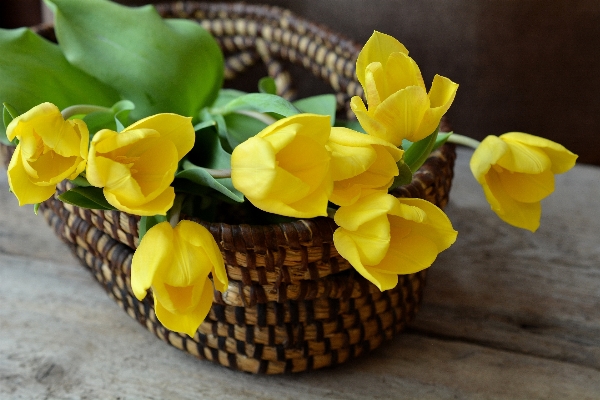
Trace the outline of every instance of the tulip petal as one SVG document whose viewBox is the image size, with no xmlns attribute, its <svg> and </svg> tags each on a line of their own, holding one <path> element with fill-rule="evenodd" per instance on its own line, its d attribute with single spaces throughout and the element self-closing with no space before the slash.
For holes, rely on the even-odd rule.
<svg viewBox="0 0 600 400">
<path fill-rule="evenodd" d="M 318 216 L 327 216 L 327 206 L 334 182 L 330 178 L 325 177 L 319 186 L 313 192 L 298 200 L 290 203 L 286 203 L 277 198 L 271 197 L 267 197 L 263 199 L 249 199 L 256 207 L 265 211 L 285 216 L 300 218 L 312 218 Z M 289 175 L 290 179 L 287 182 L 289 188 L 290 181 L 293 176 Z M 283 178 L 281 181 L 286 182 Z"/>
<path fill-rule="evenodd" d="M 213 297 L 212 282 L 207 279 L 204 283 L 197 307 L 192 312 L 184 314 L 177 314 L 170 311 L 166 308 L 155 298 L 154 304 L 156 316 L 161 323 L 168 329 L 173 331 L 186 333 L 188 336 L 193 337 L 201 324 L 208 314 L 212 305 Z"/>
<path fill-rule="evenodd" d="M 332 154 L 331 165 L 332 180 L 337 181 L 351 178 L 363 173 L 375 162 L 377 155 L 372 146 L 345 146 L 331 141 L 328 145 Z"/>
<path fill-rule="evenodd" d="M 175 192 L 173 187 L 167 187 L 161 194 L 152 200 L 142 204 L 131 204 L 126 201 L 131 199 L 122 198 L 123 191 L 117 195 L 113 192 L 105 188 L 103 192 L 106 199 L 110 204 L 119 210 L 132 214 L 142 216 L 165 215 L 173 205 L 175 197 Z"/>
<path fill-rule="evenodd" d="M 271 186 L 265 183 L 272 181 L 276 175 L 276 160 L 271 144 L 261 137 L 256 136 L 248 139 L 243 144 L 236 147 L 233 152 L 231 158 L 231 166 L 232 170 L 231 177 L 234 187 L 248 197 L 259 199 L 266 198 L 269 194 Z"/>
<path fill-rule="evenodd" d="M 323 177 L 328 173 L 330 161 L 330 156 L 325 146 L 316 142 L 310 137 L 302 136 L 298 136 L 286 147 L 282 149 L 276 156 L 278 164 L 278 168 L 282 168 L 309 185 L 311 191 L 321 184 Z"/>
<path fill-rule="evenodd" d="M 397 275 L 382 274 L 381 272 L 376 272 L 372 273 L 371 269 L 363 265 L 356 245 L 352 237 L 346 230 L 339 228 L 333 233 L 333 239 L 335 247 L 340 255 L 350 263 L 354 269 L 364 277 L 375 285 L 382 291 L 395 286 L 398 280 Z"/>
<path fill-rule="evenodd" d="M 516 201 L 528 203 L 538 202 L 550 195 L 554 190 L 554 175 L 550 169 L 538 174 L 526 174 L 504 170 L 498 172 L 498 176 L 505 192 Z"/>
<path fill-rule="evenodd" d="M 392 94 L 400 90 L 410 86 L 419 86 L 425 89 L 425 85 L 419 68 L 415 61 L 406 54 L 397 52 L 391 54 L 386 65 L 385 72 L 386 74 L 385 79 L 387 83 L 387 87 L 389 91 L 384 93 L 383 97 L 386 98 Z M 371 106 L 370 101 L 368 106 Z"/>
<path fill-rule="evenodd" d="M 510 132 L 499 136 L 504 140 L 512 142 L 518 142 L 528 146 L 539 148 L 547 154 L 551 161 L 552 165 L 551 169 L 554 174 L 561 174 L 571 169 L 574 165 L 578 156 L 568 150 L 563 146 L 550 140 L 529 134 L 517 132 Z"/>
<path fill-rule="evenodd" d="M 57 106 L 51 103 L 46 102 L 34 107 L 12 120 L 6 128 L 6 134 L 8 139 L 12 141 L 16 136 L 20 141 L 21 137 L 20 132 L 27 131 L 32 131 L 34 127 L 38 129 L 59 129 L 64 121 Z"/>
<path fill-rule="evenodd" d="M 119 155 L 126 153 L 133 147 L 136 154 L 144 153 L 145 149 L 140 143 L 144 143 L 143 139 L 160 138 L 160 133 L 153 129 L 140 129 L 125 131 L 119 133 L 107 129 L 103 129 L 95 134 L 92 140 L 92 146 L 95 152 L 101 154 L 112 153 L 114 152 Z M 149 144 L 153 142 L 145 142 Z"/>
<path fill-rule="evenodd" d="M 14 152 L 7 169 L 8 182 L 11 190 L 17 198 L 20 206 L 27 204 L 33 204 L 40 203 L 50 198 L 55 192 L 55 186 L 43 186 L 34 184 L 25 170 L 21 154 L 21 148 L 18 144 Z"/>
<path fill-rule="evenodd" d="M 189 255 L 189 262 L 194 262 L 194 268 L 188 267 L 190 272 L 177 272 L 177 274 L 186 274 L 188 281 L 182 281 L 180 285 L 185 285 L 201 276 L 207 276 L 215 268 L 224 273 L 224 262 L 219 248 L 212 234 L 206 228 L 199 224 L 191 221 L 183 220 L 179 222 L 174 230 L 175 237 L 182 248 L 186 248 Z M 220 273 L 219 276 L 227 282 L 226 274 Z M 172 285 L 177 285 L 176 280 L 171 279 Z"/>
<path fill-rule="evenodd" d="M 390 55 L 390 54 L 398 52 L 408 54 L 408 51 L 405 46 L 393 37 L 377 31 L 375 31 L 367 41 L 361 50 L 357 59 L 356 66 L 356 71 L 357 79 L 364 88 L 366 66 L 374 62 L 379 62 L 385 65 Z"/>
<path fill-rule="evenodd" d="M 531 174 L 538 174 L 551 169 L 551 160 L 543 151 L 538 148 L 525 145 L 518 142 L 507 142 L 509 150 L 498 160 L 497 164 L 501 167 L 510 171 Z"/>
<path fill-rule="evenodd" d="M 352 238 L 356 246 L 362 262 L 367 265 L 374 265 L 379 263 L 384 257 L 390 246 L 390 224 L 387 215 L 382 215 L 364 223 L 355 231 L 349 231 L 347 232 Z"/>
<path fill-rule="evenodd" d="M 352 231 L 358 230 L 361 225 L 380 216 L 385 215 L 395 206 L 395 198 L 391 195 L 378 191 L 361 198 L 360 201 L 349 206 L 341 207 L 335 213 L 334 219 L 337 224 L 347 230 Z"/>
<path fill-rule="evenodd" d="M 357 118 L 362 128 L 370 135 L 380 138 L 386 138 L 386 127 L 380 122 L 375 119 L 369 114 L 363 101 L 359 96 L 352 97 L 350 105 L 353 112 Z"/>
<path fill-rule="evenodd" d="M 393 94 L 383 101 L 372 116 L 386 128 L 384 136 L 379 136 L 380 132 L 370 133 L 392 143 L 396 146 L 400 146 L 403 139 L 409 140 L 414 142 L 414 134 L 419 127 L 425 113 L 429 108 L 429 99 L 424 88 L 417 86 L 412 86 L 401 90 Z"/>
<path fill-rule="evenodd" d="M 365 74 L 365 83 L 363 87 L 367 101 L 370 110 L 375 110 L 383 100 L 386 98 L 389 91 L 384 71 L 380 62 L 375 62 L 368 65 Z"/>
<path fill-rule="evenodd" d="M 417 222 L 423 222 L 414 224 L 411 228 L 413 232 L 422 236 L 427 237 L 436 245 L 438 253 L 445 250 L 451 246 L 456 240 L 458 232 L 453 228 L 450 220 L 446 214 L 441 209 L 431 202 L 422 199 L 414 198 L 399 198 L 398 201 L 402 204 L 413 207 L 424 213 L 426 217 L 422 219 L 420 216 L 415 219 L 404 213 L 400 217 Z"/>
<path fill-rule="evenodd" d="M 158 114 L 148 117 L 136 122 L 124 129 L 121 133 L 139 129 L 151 129 L 160 132 L 160 137 L 164 138 L 172 142 L 176 147 L 178 155 L 178 160 L 181 160 L 193 147 L 195 140 L 195 132 L 191 122 L 192 118 L 186 117 L 180 115 L 167 113 Z"/>
<path fill-rule="evenodd" d="M 486 184 L 482 185 L 487 200 L 490 204 L 492 209 L 502 220 L 511 225 L 535 232 L 539 226 L 541 217 L 541 205 L 539 202 L 533 203 L 526 203 L 520 202 L 514 199 L 506 193 L 497 172 L 492 169 L 486 176 Z"/>
<path fill-rule="evenodd" d="M 272 135 L 278 135 L 290 127 L 295 132 L 296 136 L 303 136 L 311 139 L 320 145 L 325 145 L 329 137 L 330 129 L 330 116 L 306 113 L 302 113 L 286 118 L 280 120 L 270 125 L 256 136 L 267 139 L 274 144 L 276 139 L 271 138 Z M 276 151 L 280 150 L 286 145 L 274 146 Z"/>
<path fill-rule="evenodd" d="M 384 259 L 378 265 L 371 267 L 371 271 L 377 271 L 390 274 L 409 274 L 418 272 L 431 266 L 437 257 L 439 250 L 433 241 L 429 238 L 412 232 L 405 236 L 404 227 L 398 226 L 408 221 L 400 222 L 395 222 L 402 219 L 398 217 L 391 217 L 391 219 L 396 221 L 392 222 L 391 233 L 391 241 L 389 249 Z M 418 225 L 413 223 L 408 222 L 409 225 Z"/>
<path fill-rule="evenodd" d="M 430 100 L 430 107 L 425 113 L 419 127 L 413 134 L 411 141 L 418 141 L 428 136 L 434 132 L 444 114 L 447 112 L 453 102 L 459 85 L 444 77 L 435 74 L 432 86 L 429 92 L 428 96 Z"/>
<path fill-rule="evenodd" d="M 166 140 L 162 138 L 145 140 L 142 142 L 148 142 L 148 149 L 138 157 L 130 171 L 132 177 L 139 186 L 144 196 L 144 202 L 152 200 L 162 192 L 164 188 L 169 186 L 174 179 L 174 175 L 178 167 L 177 158 L 177 151 L 174 145 L 170 141 Z"/>
<path fill-rule="evenodd" d="M 133 292 L 138 300 L 145 298 L 147 290 L 151 287 L 155 275 L 159 269 L 167 269 L 171 262 L 171 258 L 173 253 L 173 230 L 168 222 L 161 222 L 150 229 L 143 238 L 133 256 L 131 266 L 131 284 Z"/>
<path fill-rule="evenodd" d="M 37 177 L 31 181 L 47 185 L 55 185 L 73 174 L 79 165 L 77 156 L 65 157 L 49 152 L 39 156 L 36 160 L 25 164 L 30 168 L 37 172 Z"/>
<path fill-rule="evenodd" d="M 492 165 L 497 164 L 498 160 L 507 152 L 509 151 L 507 144 L 496 136 L 489 135 L 483 140 L 475 150 L 470 159 L 470 168 L 473 175 L 480 184 L 485 184 L 485 176 L 492 167 Z"/>
</svg>

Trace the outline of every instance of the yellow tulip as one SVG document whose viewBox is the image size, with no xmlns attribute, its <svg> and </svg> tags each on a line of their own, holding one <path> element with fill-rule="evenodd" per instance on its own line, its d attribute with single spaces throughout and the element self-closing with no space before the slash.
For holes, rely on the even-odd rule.
<svg viewBox="0 0 600 400">
<path fill-rule="evenodd" d="M 402 157 L 403 151 L 390 143 L 376 137 L 364 134 L 345 128 L 333 127 L 327 146 L 331 152 L 331 169 L 334 186 L 330 201 L 341 206 L 349 205 L 357 201 L 359 197 L 371 190 L 387 190 L 399 172 L 397 163 Z"/>
<path fill-rule="evenodd" d="M 87 180 L 94 186 L 102 188 L 107 201 L 119 210 L 142 216 L 163 215 L 172 207 L 175 195 L 174 190 L 171 186 L 179 161 L 193 148 L 195 133 L 190 118 L 174 114 L 157 114 L 134 123 L 119 133 L 106 129 L 97 132 L 92 139 L 89 152 L 87 172 Z"/>
<path fill-rule="evenodd" d="M 140 300 L 144 299 L 148 289 L 152 288 L 156 316 L 165 327 L 173 331 L 183 332 L 193 337 L 199 326 L 207 315 L 212 305 L 213 295 L 213 287 L 222 292 L 227 290 L 228 280 L 221 252 L 211 233 L 204 227 L 191 221 L 183 220 L 174 228 L 167 222 L 158 223 L 147 232 L 133 256 L 131 268 L 131 284 L 134 295 Z M 208 278 L 212 273 L 213 282 Z"/>
<path fill-rule="evenodd" d="M 400 146 L 404 138 L 414 143 L 432 134 L 454 99 L 458 85 L 447 78 L 435 75 L 431 89 L 428 94 L 419 69 L 403 45 L 394 38 L 379 32 L 374 32 L 361 51 L 357 60 L 356 69 L 357 77 L 365 92 L 368 110 L 361 98 L 356 96 L 351 99 L 351 107 L 360 123 L 367 133 L 390 142 L 396 146 Z"/>
<path fill-rule="evenodd" d="M 89 136 L 87 127 L 83 121 L 77 119 L 65 121 L 60 111 L 53 103 L 42 103 L 13 120 L 7 127 L 7 136 L 10 141 L 16 137 L 19 141 L 8 167 L 8 182 L 20 205 L 41 203 L 54 195 L 56 184 L 65 179 L 75 179 L 85 168 L 88 148 Z"/>
<path fill-rule="evenodd" d="M 373 283 L 382 291 L 395 287 L 398 282 L 398 274 L 408 274 L 417 272 L 429 267 L 440 252 L 451 246 L 455 241 L 457 234 L 445 213 L 433 204 L 421 199 L 405 198 L 397 198 L 383 191 L 376 191 L 360 199 L 354 205 L 339 208 L 335 215 L 335 222 L 340 226 L 334 233 L 333 240 L 337 251 L 364 277 Z"/>
<path fill-rule="evenodd" d="M 484 139 L 474 152 L 470 161 L 470 168 L 475 178 L 482 186 L 487 200 L 490 204 L 493 211 L 504 221 L 511 225 L 529 230 L 533 232 L 539 227 L 541 215 L 541 200 L 550 195 L 554 190 L 554 174 L 564 173 L 574 166 L 577 156 L 558 143 L 526 133 L 511 132 L 498 136 L 489 136 Z"/>
<path fill-rule="evenodd" d="M 300 218 L 308 218 L 327 215 L 327 203 L 333 187 L 330 170 L 330 155 L 326 145 L 331 130 L 329 117 L 315 114 L 300 114 L 277 121 L 236 147 L 231 155 L 231 177 L 234 187 L 244 194 L 247 199 L 258 208 L 271 213 Z"/>
</svg>

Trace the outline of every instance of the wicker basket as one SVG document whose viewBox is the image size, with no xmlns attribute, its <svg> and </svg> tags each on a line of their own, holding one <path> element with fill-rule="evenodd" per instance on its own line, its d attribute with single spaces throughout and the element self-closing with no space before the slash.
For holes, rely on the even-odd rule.
<svg viewBox="0 0 600 400">
<path fill-rule="evenodd" d="M 215 291 L 213 308 L 193 338 L 167 330 L 157 321 L 150 294 L 141 303 L 133 295 L 130 284 L 130 268 L 133 253 L 138 244 L 138 218 L 121 212 L 88 210 L 66 205 L 54 198 L 42 204 L 41 210 L 57 235 L 66 242 L 120 307 L 164 341 L 199 358 L 214 361 L 230 368 L 255 373 L 273 374 L 305 371 L 339 364 L 375 348 L 401 330 L 414 317 L 422 297 L 426 271 L 400 277 L 398 287 L 383 293 L 355 272 L 345 259 L 339 256 L 333 244 L 332 235 L 336 227 L 330 218 L 319 218 L 275 225 L 256 226 L 201 222 L 214 236 L 222 251 L 230 281 L 228 290 L 223 294 Z M 257 63 L 263 63 L 285 97 L 293 96 L 291 75 L 285 69 L 295 70 L 297 75 L 308 72 L 328 83 L 337 94 L 341 112 L 347 112 L 349 97 L 363 94 L 360 85 L 355 81 L 354 66 L 359 49 L 354 43 L 279 8 L 234 4 L 184 2 L 157 5 L 159 11 L 164 17 L 196 19 L 215 36 L 226 55 L 226 78 L 233 79 Z M 453 174 L 454 146 L 445 145 L 434 153 L 415 175 L 412 183 L 396 190 L 395 195 L 426 199 L 443 208 L 447 202 Z M 38 27 L 38 32 L 49 39 L 54 39 L 52 27 Z M 6 164 L 12 152 L 10 148 L 2 147 Z M 59 192 L 67 188 L 67 182 L 59 184 Z"/>
</svg>

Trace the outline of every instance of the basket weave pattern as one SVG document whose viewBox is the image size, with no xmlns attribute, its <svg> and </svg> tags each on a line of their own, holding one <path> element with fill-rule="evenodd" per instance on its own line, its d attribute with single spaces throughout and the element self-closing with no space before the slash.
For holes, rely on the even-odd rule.
<svg viewBox="0 0 600 400">
<path fill-rule="evenodd" d="M 339 256 L 333 244 L 332 235 L 337 226 L 330 218 L 318 218 L 274 225 L 254 225 L 199 222 L 213 234 L 223 254 L 230 283 L 226 293 L 215 292 L 213 308 L 193 338 L 167 330 L 156 319 L 150 294 L 141 303 L 133 295 L 130 283 L 130 270 L 133 253 L 138 244 L 138 217 L 115 211 L 87 210 L 65 204 L 52 197 L 39 208 L 59 238 L 64 240 L 121 308 L 164 341 L 197 357 L 217 362 L 228 367 L 254 373 L 279 373 L 304 371 L 338 364 L 369 351 L 402 330 L 414 316 L 421 300 L 426 271 L 400 277 L 398 287 L 383 293 L 353 270 L 346 260 Z M 233 79 L 256 63 L 263 63 L 276 82 L 282 96 L 293 97 L 292 77 L 285 67 L 296 63 L 328 83 L 336 93 L 341 112 L 346 114 L 349 97 L 362 94 L 362 89 L 355 79 L 354 66 L 359 49 L 354 43 L 276 7 L 212 3 L 181 2 L 157 5 L 163 17 L 195 19 L 215 36 L 226 56 L 226 79 Z M 412 183 L 397 189 L 394 194 L 398 196 L 423 198 L 443 208 L 447 202 L 453 174 L 454 146 L 445 145 L 434 153 L 415 175 Z M 51 27 L 39 27 L 38 32 L 49 39 L 55 38 Z M 0 146 L 7 164 L 12 152 L 10 148 Z M 58 192 L 69 189 L 69 182 L 59 184 Z"/>
</svg>

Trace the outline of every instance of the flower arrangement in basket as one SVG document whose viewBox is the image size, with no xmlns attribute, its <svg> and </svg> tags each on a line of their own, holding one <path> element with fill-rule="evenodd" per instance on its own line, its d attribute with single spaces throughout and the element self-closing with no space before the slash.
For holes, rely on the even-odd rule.
<svg viewBox="0 0 600 400">
<path fill-rule="evenodd" d="M 459 85 L 437 74 L 428 92 L 416 63 L 397 39 L 376 31 L 350 64 L 365 96 L 352 96 L 349 105 L 358 122 L 339 118 L 338 95 L 328 94 L 291 101 L 277 95 L 279 87 L 273 78 L 260 79 L 256 94 L 223 88 L 225 61 L 219 43 L 196 21 L 162 18 L 153 7 L 128 8 L 103 0 L 45 0 L 55 13 L 56 45 L 27 29 L 0 30 L 0 99 L 4 106 L 0 142 L 13 148 L 7 172 L 10 189 L 21 204 L 49 210 L 50 216 L 89 209 L 87 230 L 101 228 L 111 211 L 120 211 L 130 219 L 136 239 L 126 248 L 135 254 L 119 264 L 125 268 L 123 296 L 151 303 L 152 311 L 129 305 L 140 322 L 147 323 L 155 316 L 167 332 L 180 332 L 179 338 L 229 354 L 225 364 L 239 367 L 240 357 L 250 357 L 250 350 L 240 343 L 253 345 L 252 355 L 288 363 L 277 372 L 303 370 L 310 366 L 297 360 L 309 353 L 313 367 L 334 364 L 362 352 L 357 346 L 347 352 L 361 313 L 375 321 L 380 293 L 406 286 L 403 276 L 413 276 L 429 267 L 440 252 L 454 244 L 457 233 L 440 207 L 425 199 L 407 197 L 403 191 L 434 152 L 452 142 L 475 147 L 470 166 L 493 210 L 505 222 L 535 232 L 540 222 L 541 200 L 554 191 L 554 175 L 571 169 L 578 157 L 557 143 L 522 132 L 488 137 L 482 142 L 440 130 L 440 120 L 452 104 Z M 297 283 L 300 299 L 326 299 L 329 309 L 312 342 L 301 349 L 297 341 L 311 335 L 308 328 L 289 325 L 303 319 L 311 326 L 322 303 L 281 306 L 291 295 L 282 295 L 281 283 Z M 377 318 L 380 339 L 372 339 L 371 349 L 409 319 L 392 311 L 389 323 Z M 278 282 L 258 300 L 246 300 L 244 285 L 274 281 Z M 271 319 L 289 331 L 282 340 L 276 332 L 260 340 L 261 329 Z M 369 286 L 342 283 L 336 271 L 356 271 Z M 335 357 L 316 346 L 336 347 L 326 336 L 330 320 L 332 336 L 345 332 Z M 90 247 L 75 253 L 91 267 L 104 252 Z M 249 225 L 229 231 L 216 223 L 232 221 L 271 227 L 244 231 Z M 218 331 L 225 320 L 247 329 L 243 336 Z M 242 303 L 261 303 L 265 314 L 238 313 Z M 304 280 L 335 276 L 324 285 L 302 290 Z M 401 310 L 408 294 L 401 290 L 386 301 Z M 190 3 L 175 11 L 192 14 L 213 6 Z M 178 344 L 194 354 L 218 361 L 221 355 Z M 368 313 L 354 292 L 366 293 L 371 303 Z M 304 243 L 316 243 L 323 252 L 314 256 Z M 287 257 L 301 269 L 282 268 Z M 362 341 L 370 328 L 367 323 L 359 326 Z M 272 346 L 276 355 L 264 355 L 261 346 Z M 325 226 L 335 232 L 322 235 L 314 227 Z M 344 301 L 331 306 L 336 289 Z M 105 241 L 120 241 L 114 230 Z M 201 329 L 208 320 L 216 321 L 211 329 Z M 221 306 L 236 305 L 231 315 Z M 271 25 L 264 24 L 262 34 L 268 36 Z M 56 199 L 63 201 L 65 209 L 57 210 Z M 251 30 L 232 23 L 231 29 Z M 231 346 L 240 350 L 233 359 Z"/>
</svg>

